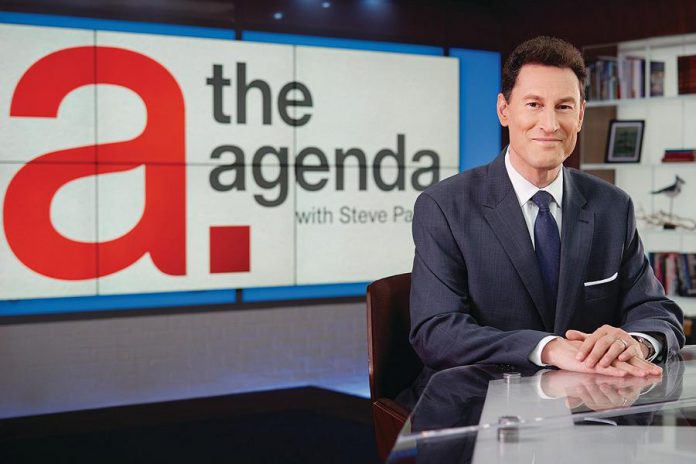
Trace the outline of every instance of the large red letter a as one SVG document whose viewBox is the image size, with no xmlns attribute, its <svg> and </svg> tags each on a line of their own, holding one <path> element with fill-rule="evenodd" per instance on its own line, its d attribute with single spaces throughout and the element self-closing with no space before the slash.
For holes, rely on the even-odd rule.
<svg viewBox="0 0 696 464">
<path fill-rule="evenodd" d="M 108 84 L 126 87 L 140 96 L 147 110 L 147 123 L 144 131 L 135 139 L 123 142 L 74 148 L 45 154 L 36 158 L 22 167 L 9 184 L 4 201 L 4 227 L 8 243 L 19 260 L 34 271 L 53 278 L 67 280 L 89 279 L 114 273 L 127 267 L 149 252 L 152 260 L 159 270 L 169 275 L 186 275 L 185 108 L 180 88 L 169 72 L 157 62 L 136 52 L 110 47 L 77 47 L 52 53 L 32 65 L 22 77 L 16 87 L 11 106 L 11 116 L 40 117 L 56 117 L 61 102 L 68 93 L 84 85 Z M 72 240 L 60 234 L 50 221 L 51 200 L 60 187 L 71 181 L 82 177 L 133 169 L 145 165 L 145 211 L 138 224 L 124 236 L 106 242 L 84 242 Z"/>
</svg>

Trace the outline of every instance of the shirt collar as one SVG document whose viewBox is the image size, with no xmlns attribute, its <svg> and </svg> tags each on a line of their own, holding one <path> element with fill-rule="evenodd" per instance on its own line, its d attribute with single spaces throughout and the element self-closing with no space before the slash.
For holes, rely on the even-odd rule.
<svg viewBox="0 0 696 464">
<path fill-rule="evenodd" d="M 507 172 L 521 207 L 530 200 L 534 194 L 540 190 L 547 191 L 553 198 L 559 207 L 562 205 L 563 191 L 563 174 L 564 170 L 561 168 L 558 175 L 550 185 L 540 189 L 525 178 L 514 168 L 509 158 L 509 145 L 505 155 L 505 164 Z"/>
</svg>

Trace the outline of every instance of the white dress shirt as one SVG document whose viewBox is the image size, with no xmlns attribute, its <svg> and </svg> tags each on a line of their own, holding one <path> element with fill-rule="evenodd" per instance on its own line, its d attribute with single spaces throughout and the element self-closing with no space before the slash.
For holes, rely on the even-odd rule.
<svg viewBox="0 0 696 464">
<path fill-rule="evenodd" d="M 560 170 L 558 176 L 549 185 L 540 189 L 525 178 L 514 168 L 510 160 L 509 146 L 505 156 L 505 163 L 506 169 L 524 216 L 533 247 L 535 247 L 534 230 L 534 224 L 540 208 L 530 199 L 540 190 L 547 191 L 555 200 L 549 203 L 550 214 L 554 217 L 559 230 L 559 237 L 561 237 L 562 223 L 563 176 L 563 169 Z M 541 354 L 545 345 L 559 336 L 546 336 L 540 341 L 529 356 L 529 360 L 538 366 L 548 366 L 541 361 Z M 648 360 L 651 360 L 661 351 L 661 343 L 655 338 L 643 333 L 630 333 L 630 335 L 642 337 L 650 342 L 655 349 L 655 355 Z"/>
</svg>

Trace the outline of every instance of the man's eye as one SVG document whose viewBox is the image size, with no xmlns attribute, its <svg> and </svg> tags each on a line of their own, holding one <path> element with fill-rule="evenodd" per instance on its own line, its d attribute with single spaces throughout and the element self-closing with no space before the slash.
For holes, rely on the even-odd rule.
<svg viewBox="0 0 696 464">
<path fill-rule="evenodd" d="M 531 108 L 536 108 L 540 107 L 539 103 L 535 102 L 529 102 L 528 101 L 527 106 Z"/>
<path fill-rule="evenodd" d="M 572 110 L 572 106 L 570 105 L 561 105 L 560 104 L 559 109 L 564 110 Z"/>
</svg>

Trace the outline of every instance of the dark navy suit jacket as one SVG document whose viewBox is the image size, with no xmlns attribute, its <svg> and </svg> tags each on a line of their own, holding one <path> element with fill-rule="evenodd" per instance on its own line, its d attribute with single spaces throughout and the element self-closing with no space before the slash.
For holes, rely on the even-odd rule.
<svg viewBox="0 0 696 464">
<path fill-rule="evenodd" d="M 612 185 L 580 171 L 564 167 L 564 190 L 562 210 L 561 257 L 558 295 L 555 314 L 546 307 L 542 279 L 523 214 L 505 167 L 504 150 L 492 163 L 450 177 L 424 191 L 416 200 L 413 224 L 413 238 L 416 246 L 411 289 L 411 343 L 426 366 L 437 369 L 477 363 L 499 363 L 530 367 L 529 355 L 543 337 L 553 334 L 562 335 L 570 328 L 590 333 L 605 323 L 629 332 L 658 333 L 664 341 L 663 355 L 675 355 L 684 343 L 682 310 L 666 297 L 647 260 L 636 227 L 632 201 L 626 193 Z M 605 283 L 587 286 L 583 283 L 608 279 L 616 273 L 618 277 Z"/>
</svg>

